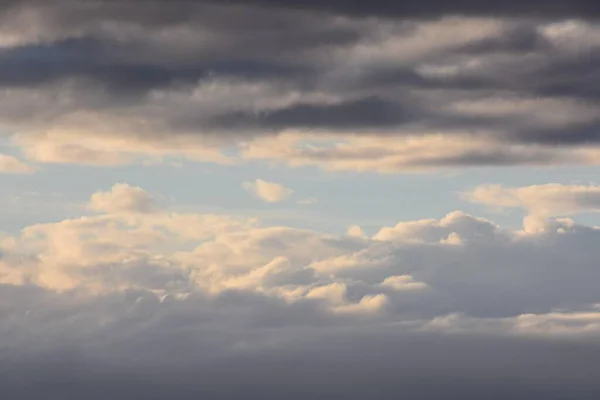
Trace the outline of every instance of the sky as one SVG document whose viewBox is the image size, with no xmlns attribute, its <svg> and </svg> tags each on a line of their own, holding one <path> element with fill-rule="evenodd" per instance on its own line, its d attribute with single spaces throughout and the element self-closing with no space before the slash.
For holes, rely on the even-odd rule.
<svg viewBox="0 0 600 400">
<path fill-rule="evenodd" d="M 0 3 L 0 395 L 9 399 L 183 399 L 451 399 L 596 400 L 600 391 L 600 178 L 600 3 L 591 0 L 545 1 L 227 0 L 6 0 Z"/>
</svg>

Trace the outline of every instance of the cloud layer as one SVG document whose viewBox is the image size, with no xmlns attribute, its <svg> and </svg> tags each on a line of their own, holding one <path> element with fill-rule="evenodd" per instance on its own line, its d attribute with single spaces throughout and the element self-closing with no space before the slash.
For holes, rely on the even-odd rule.
<svg viewBox="0 0 600 400">
<path fill-rule="evenodd" d="M 590 373 L 598 362 L 589 350 L 596 347 L 600 323 L 597 260 L 599 229 L 564 219 L 547 219 L 535 229 L 510 230 L 458 211 L 437 220 L 404 221 L 379 230 L 373 237 L 359 234 L 333 236 L 307 230 L 265 225 L 254 219 L 215 215 L 174 213 L 162 208 L 148 214 L 124 199 L 156 197 L 138 188 L 119 183 L 110 190 L 92 195 L 92 203 L 102 204 L 106 213 L 27 227 L 17 236 L 4 235 L 0 247 L 1 346 L 4 360 L 17 360 L 2 368 L 19 379 L 0 382 L 0 391 L 10 392 L 44 387 L 52 399 L 82 391 L 104 393 L 110 389 L 128 398 L 143 398 L 147 393 L 172 387 L 172 395 L 217 393 L 227 399 L 235 395 L 225 382 L 247 391 L 246 399 L 264 394 L 268 399 L 286 393 L 303 393 L 325 398 L 335 391 L 365 395 L 365 388 L 380 385 L 382 398 L 397 396 L 402 387 L 415 396 L 444 399 L 449 393 L 475 399 L 490 390 L 524 399 L 559 393 L 586 399 L 598 390 L 597 382 Z M 315 391 L 322 374 L 332 374 L 322 393 Z M 412 380 L 391 380 L 399 371 L 406 371 Z M 304 376 L 301 384 L 290 368 L 293 363 Z M 66 379 L 73 379 L 78 387 L 60 385 Z M 471 387 L 473 380 L 481 381 L 481 389 Z M 60 358 L 58 368 L 45 368 Z M 536 383 L 539 378 L 552 384 L 542 386 Z M 276 378 L 279 385 L 265 385 Z"/>
<path fill-rule="evenodd" d="M 109 166 L 191 162 L 226 164 L 244 180 L 275 175 L 254 164 L 387 173 L 419 172 L 491 166 L 600 165 L 600 4 L 596 1 L 441 1 L 327 0 L 67 1 L 8 0 L 0 3 L 0 143 L 8 153 L 0 155 L 0 173 L 29 174 L 41 169 L 43 176 L 7 177 L 9 204 L 28 213 L 14 217 L 7 211 L 0 227 L 0 397 L 11 399 L 314 399 L 440 399 L 593 400 L 599 394 L 600 274 L 600 228 L 565 217 L 600 211 L 600 188 L 593 184 L 483 185 L 462 195 L 467 201 L 499 209 L 518 208 L 526 212 L 521 228 L 507 228 L 500 223 L 451 209 L 433 218 L 391 221 L 378 227 L 351 225 L 344 234 L 267 223 L 250 215 L 177 211 L 158 194 L 124 182 L 90 189 L 88 201 L 73 205 L 62 198 L 64 215 L 53 219 L 23 200 L 20 191 L 31 190 L 39 200 L 69 173 L 46 164 Z M 251 201 L 250 195 L 270 205 L 292 199 L 280 214 L 320 211 L 336 220 L 335 198 L 327 195 L 330 174 L 296 176 L 296 171 L 275 183 L 259 179 L 242 183 L 240 203 Z M 317 198 L 293 198 L 290 186 L 300 193 L 308 188 Z M 139 176 L 137 168 L 118 168 L 125 177 Z M 356 215 L 376 215 L 367 203 Z M 211 180 L 221 184 L 219 172 Z"/>
<path fill-rule="evenodd" d="M 251 160 L 276 161 L 296 166 L 311 165 L 333 170 L 362 170 L 390 172 L 485 165 L 598 164 L 598 62 L 600 29 L 596 20 L 597 6 L 588 1 L 570 2 L 566 5 L 512 2 L 494 7 L 473 1 L 455 3 L 426 2 L 419 6 L 395 5 L 389 2 L 227 2 L 155 2 L 140 9 L 139 4 L 54 2 L 51 7 L 41 2 L 15 1 L 3 5 L 0 39 L 0 93 L 4 105 L 0 114 L 0 126 L 32 161 L 111 165 L 176 156 L 194 160 L 227 163 Z"/>
<path fill-rule="evenodd" d="M 486 185 L 475 188 L 472 192 L 467 193 L 466 197 L 473 202 L 501 208 L 523 208 L 531 214 L 544 217 L 551 216 L 562 216 L 588 212 L 600 212 L 600 186 L 594 185 L 573 185 L 547 184 L 516 188 L 506 188 L 500 185 Z"/>
</svg>

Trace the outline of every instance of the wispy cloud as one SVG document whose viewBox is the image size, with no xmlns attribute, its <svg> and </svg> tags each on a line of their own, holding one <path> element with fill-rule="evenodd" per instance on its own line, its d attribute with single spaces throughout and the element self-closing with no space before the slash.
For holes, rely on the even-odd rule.
<svg viewBox="0 0 600 400">
<path fill-rule="evenodd" d="M 31 174 L 36 171 L 36 167 L 27 164 L 23 162 L 12 156 L 0 154 L 0 173 L 17 174 Z"/>
<path fill-rule="evenodd" d="M 594 185 L 577 185 L 545 184 L 514 188 L 509 188 L 498 185 L 486 185 L 478 187 L 464 195 L 471 202 L 502 208 L 521 208 L 532 214 L 544 216 L 570 215 L 585 212 L 600 212 L 600 186 Z"/>
<path fill-rule="evenodd" d="M 292 190 L 284 186 L 277 183 L 265 181 L 257 178 L 255 181 L 242 183 L 243 188 L 263 201 L 270 203 L 277 203 L 282 201 L 289 197 L 292 193 Z"/>
</svg>

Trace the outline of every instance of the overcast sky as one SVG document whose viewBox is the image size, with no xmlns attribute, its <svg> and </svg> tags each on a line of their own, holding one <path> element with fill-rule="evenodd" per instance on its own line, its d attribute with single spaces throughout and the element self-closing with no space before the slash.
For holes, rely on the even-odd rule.
<svg viewBox="0 0 600 400">
<path fill-rule="evenodd" d="M 289 399 L 597 400 L 600 391 L 600 3 L 594 0 L 546 1 L 218 0 L 7 0 L 0 2 L 0 396 L 9 399 Z"/>
</svg>

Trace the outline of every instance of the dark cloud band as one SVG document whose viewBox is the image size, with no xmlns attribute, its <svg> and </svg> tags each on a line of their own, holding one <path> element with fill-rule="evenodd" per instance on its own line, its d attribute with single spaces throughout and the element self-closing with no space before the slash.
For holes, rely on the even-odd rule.
<svg viewBox="0 0 600 400">
<path fill-rule="evenodd" d="M 597 126 L 600 119 L 599 88 L 600 27 L 592 19 L 572 20 L 578 16 L 593 17 L 599 12 L 597 2 L 503 2 L 492 5 L 477 1 L 441 2 L 334 1 L 278 2 L 260 0 L 247 2 L 118 2 L 110 1 L 45 3 L 24 1 L 7 3 L 0 17 L 11 41 L 0 50 L 0 88 L 5 88 L 5 101 L 20 101 L 11 90 L 44 92 L 63 86 L 70 88 L 58 108 L 46 103 L 35 106 L 29 101 L 0 119 L 3 131 L 40 130 L 40 126 L 28 127 L 32 120 L 39 124 L 60 124 L 60 120 L 75 114 L 99 114 L 107 124 L 117 117 L 151 121 L 152 138 L 183 134 L 222 139 L 224 143 L 292 130 L 314 130 L 347 134 L 398 136 L 440 134 L 487 137 L 503 145 L 540 145 L 550 148 L 600 143 Z M 454 165 L 512 164 L 515 157 L 505 157 L 505 150 L 486 150 L 435 158 Z M 223 84 L 231 92 L 242 89 L 256 94 L 251 99 L 233 96 L 224 100 L 206 91 L 194 96 L 198 86 L 208 87 Z M 20 28 L 29 20 L 37 21 L 31 30 Z M 515 105 L 522 100 L 528 102 L 527 109 Z M 535 156 L 529 162 L 547 158 Z M 134 134 L 143 140 L 144 132 Z"/>
</svg>

